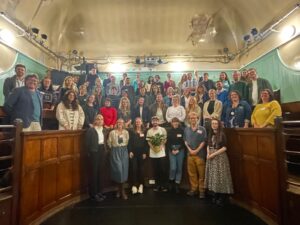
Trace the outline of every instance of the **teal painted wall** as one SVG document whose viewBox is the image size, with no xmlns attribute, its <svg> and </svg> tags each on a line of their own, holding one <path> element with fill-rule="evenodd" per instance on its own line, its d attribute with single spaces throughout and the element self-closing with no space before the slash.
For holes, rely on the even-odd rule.
<svg viewBox="0 0 300 225">
<path fill-rule="evenodd" d="M 280 52 L 276 49 L 247 65 L 245 68 L 256 68 L 257 72 L 260 77 L 268 79 L 272 85 L 273 89 L 280 89 L 281 93 L 281 102 L 284 103 L 291 102 L 300 101 L 300 71 L 296 71 L 292 69 L 287 67 L 281 60 L 279 53 Z"/>
<path fill-rule="evenodd" d="M 296 71 L 284 65 L 280 58 L 279 53 L 277 49 L 276 49 L 247 65 L 245 68 L 256 68 L 259 76 L 268 79 L 271 83 L 274 89 L 281 89 L 281 99 L 282 103 L 292 102 L 296 101 L 300 101 L 300 95 L 299 91 L 300 83 L 300 71 Z M 27 70 L 27 74 L 35 73 L 42 77 L 46 74 L 47 67 L 20 53 L 17 53 L 16 58 L 14 63 L 9 70 L 4 72 L 0 74 L 0 105 L 3 105 L 4 98 L 2 90 L 4 81 L 6 78 L 14 75 L 14 64 L 21 63 L 26 65 Z M 148 72 L 140 72 L 142 80 L 146 81 L 150 75 L 153 76 L 157 74 L 160 75 L 162 81 L 165 81 L 168 71 L 150 71 Z M 221 71 L 217 69 L 213 71 L 207 71 L 203 70 L 199 71 L 201 75 L 205 72 L 208 72 L 211 79 L 215 81 L 217 80 Z M 181 77 L 184 72 L 171 72 L 173 79 L 178 83 Z M 136 72 L 128 72 L 128 76 L 130 77 L 132 81 L 135 79 Z M 116 77 L 118 81 L 122 78 L 122 73 L 113 73 Z M 224 70 L 229 76 L 231 78 L 232 71 Z M 100 72 L 100 76 L 102 79 L 105 77 L 105 73 Z M 184 71 L 187 72 L 194 72 L 192 71 Z"/>
<path fill-rule="evenodd" d="M 175 72 L 167 71 L 151 71 L 147 72 L 139 72 L 141 75 L 141 79 L 147 82 L 149 76 L 152 76 L 159 75 L 161 79 L 161 81 L 165 81 L 167 77 L 167 73 L 171 73 L 172 74 L 172 78 L 176 83 L 177 85 L 180 80 L 183 73 L 185 73 L 189 72 L 194 73 L 194 71 Z M 207 72 L 209 75 L 210 79 L 214 80 L 215 81 L 219 79 L 219 76 L 220 72 L 224 71 L 225 72 L 229 75 L 229 78 L 231 78 L 232 70 L 228 71 L 229 70 L 222 70 L 207 71 L 203 70 L 198 72 L 201 76 L 205 72 Z M 127 72 L 128 76 L 131 80 L 131 81 L 135 80 L 135 77 L 137 72 Z M 120 73 L 115 72 L 117 73 L 112 73 L 116 78 L 116 79 L 118 82 L 121 78 L 122 80 L 122 74 L 124 73 L 118 72 Z M 99 72 L 101 73 L 99 73 L 102 80 L 105 78 L 107 73 Z"/>
</svg>

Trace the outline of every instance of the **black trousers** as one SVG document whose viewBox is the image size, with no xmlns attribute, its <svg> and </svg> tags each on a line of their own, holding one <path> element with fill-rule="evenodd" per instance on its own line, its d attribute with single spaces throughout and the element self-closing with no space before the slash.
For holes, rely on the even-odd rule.
<svg viewBox="0 0 300 225">
<path fill-rule="evenodd" d="M 156 185 L 156 187 L 166 187 L 167 185 L 168 180 L 167 175 L 167 157 L 163 157 L 159 158 L 151 158 L 152 165 L 154 173 L 154 177 Z"/>
<path fill-rule="evenodd" d="M 130 160 L 130 171 L 131 175 L 132 185 L 137 186 L 141 185 L 139 184 L 144 184 L 144 161 L 142 154 L 137 154 L 132 158 Z"/>
<path fill-rule="evenodd" d="M 91 167 L 90 172 L 89 191 L 90 196 L 92 196 L 92 197 L 101 192 L 100 188 L 101 170 L 101 164 L 103 163 L 104 149 L 104 145 L 99 145 L 99 148 L 97 152 L 90 152 L 90 163 Z"/>
</svg>

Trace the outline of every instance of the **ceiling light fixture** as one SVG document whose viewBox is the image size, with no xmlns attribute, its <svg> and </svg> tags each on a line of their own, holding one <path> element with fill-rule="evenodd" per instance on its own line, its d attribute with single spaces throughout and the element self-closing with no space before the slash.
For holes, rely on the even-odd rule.
<svg viewBox="0 0 300 225">
<path fill-rule="evenodd" d="M 300 60 L 294 63 L 294 67 L 299 70 L 300 70 Z"/>
<path fill-rule="evenodd" d="M 296 33 L 296 27 L 293 25 L 289 25 L 291 26 L 287 26 L 283 28 L 280 32 L 280 38 L 285 41 L 288 40 L 293 37 Z"/>
<path fill-rule="evenodd" d="M 13 43 L 15 39 L 15 38 L 12 32 L 6 29 L 0 29 L 0 40 L 1 40 L 5 43 L 9 45 L 13 44 Z"/>
</svg>

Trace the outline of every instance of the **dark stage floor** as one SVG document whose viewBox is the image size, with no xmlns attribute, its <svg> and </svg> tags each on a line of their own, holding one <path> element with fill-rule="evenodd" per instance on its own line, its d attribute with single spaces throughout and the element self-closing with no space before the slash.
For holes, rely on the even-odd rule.
<svg viewBox="0 0 300 225">
<path fill-rule="evenodd" d="M 89 200 L 84 201 L 67 208 L 45 221 L 42 225 L 94 225 L 98 224 L 103 225 L 192 225 L 267 225 L 263 221 L 245 210 L 234 205 L 229 205 L 222 207 L 217 206 L 211 203 L 207 200 L 199 200 L 198 198 L 186 196 L 185 194 L 177 195 L 169 193 L 155 193 L 148 188 L 143 195 L 129 195 L 129 200 L 125 201 L 120 199 L 116 199 L 113 193 L 107 194 L 107 199 L 100 203 Z"/>
</svg>

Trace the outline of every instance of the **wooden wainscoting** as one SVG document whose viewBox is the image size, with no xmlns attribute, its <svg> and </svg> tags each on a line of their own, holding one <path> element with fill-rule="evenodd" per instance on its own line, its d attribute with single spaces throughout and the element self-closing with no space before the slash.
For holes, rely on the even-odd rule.
<svg viewBox="0 0 300 225">
<path fill-rule="evenodd" d="M 276 145 L 276 130 L 271 128 L 267 129 L 258 129 L 251 128 L 247 129 L 226 129 L 226 134 L 228 141 L 228 152 L 231 168 L 235 193 L 233 197 L 237 201 L 242 203 L 247 206 L 247 209 L 254 209 L 253 212 L 261 212 L 269 218 L 276 224 L 281 224 L 280 193 L 278 162 L 278 149 Z"/>
<path fill-rule="evenodd" d="M 87 191 L 87 183 L 86 159 L 87 155 L 84 148 L 84 131 L 80 131 L 54 131 L 28 132 L 22 133 L 22 162 L 21 183 L 20 206 L 19 204 L 20 214 L 20 224 L 27 224 L 36 219 L 49 210 Z"/>
</svg>

